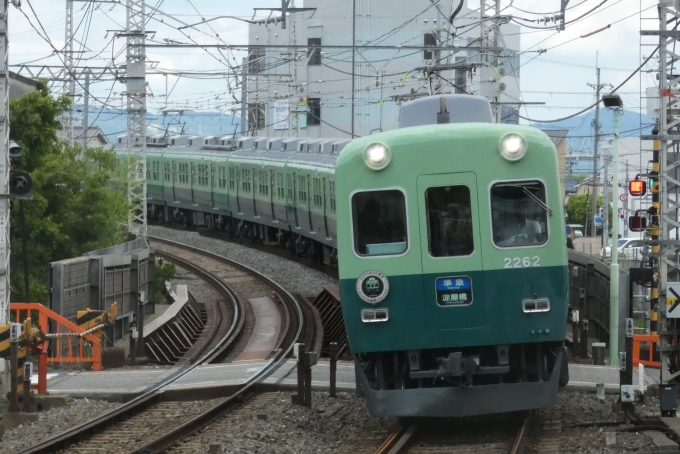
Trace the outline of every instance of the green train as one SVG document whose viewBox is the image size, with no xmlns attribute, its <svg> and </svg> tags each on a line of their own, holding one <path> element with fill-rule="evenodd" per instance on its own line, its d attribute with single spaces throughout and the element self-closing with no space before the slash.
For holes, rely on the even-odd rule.
<svg viewBox="0 0 680 454">
<path fill-rule="evenodd" d="M 357 388 L 373 415 L 407 417 L 476 415 L 541 408 L 554 404 L 559 386 L 567 385 L 568 373 L 564 344 L 568 309 L 568 285 L 566 239 L 556 151 L 550 139 L 537 128 L 493 123 L 488 101 L 476 96 L 446 95 L 410 101 L 402 106 L 399 129 L 350 141 L 255 138 L 182 138 L 148 151 L 148 201 L 151 218 L 206 226 L 279 244 L 329 264 L 338 261 L 343 315 L 356 366 Z"/>
</svg>

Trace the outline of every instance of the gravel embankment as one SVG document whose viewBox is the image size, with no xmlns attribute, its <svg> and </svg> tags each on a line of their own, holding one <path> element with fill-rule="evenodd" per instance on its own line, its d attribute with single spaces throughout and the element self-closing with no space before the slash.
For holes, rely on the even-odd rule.
<svg viewBox="0 0 680 454">
<path fill-rule="evenodd" d="M 616 431 L 618 427 L 570 427 L 570 426 L 589 422 L 612 421 L 622 421 L 624 415 L 612 412 L 612 406 L 619 397 L 615 395 L 605 395 L 605 402 L 598 401 L 595 394 L 578 391 L 563 391 L 558 396 L 558 400 L 555 410 L 561 412 L 562 430 L 560 438 L 560 452 L 564 454 L 639 453 L 657 452 L 650 438 L 640 433 L 616 432 L 616 445 L 606 446 L 606 433 Z M 636 413 L 642 417 L 656 417 L 660 416 L 659 407 L 659 402 L 657 398 L 646 398 L 645 403 L 636 405 Z"/>
<path fill-rule="evenodd" d="M 337 279 L 315 270 L 310 269 L 298 263 L 268 253 L 255 250 L 244 245 L 228 242 L 222 240 L 200 236 L 197 232 L 170 229 L 160 226 L 149 226 L 149 234 L 165 238 L 210 251 L 236 261 L 252 268 L 270 277 L 283 285 L 288 291 L 306 296 L 316 296 L 322 289 L 324 285 L 338 285 Z"/>
<path fill-rule="evenodd" d="M 13 454 L 77 425 L 81 424 L 97 416 L 117 408 L 120 404 L 97 400 L 81 399 L 73 399 L 65 406 L 38 413 L 40 418 L 38 422 L 21 425 L 13 429 L 6 430 L 0 441 L 0 454 Z"/>
<path fill-rule="evenodd" d="M 396 418 L 375 418 L 370 416 L 363 401 L 352 394 L 339 393 L 337 399 L 332 399 L 324 392 L 313 392 L 313 409 L 290 405 L 290 392 L 280 392 L 262 403 L 262 408 L 248 406 L 206 431 L 196 440 L 202 449 L 194 452 L 206 452 L 210 443 L 222 443 L 228 453 L 347 453 L 356 454 L 371 446 L 364 452 L 371 452 L 397 425 Z M 570 427 L 574 425 L 587 422 L 621 420 L 622 415 L 611 412 L 616 396 L 607 395 L 604 403 L 597 400 L 594 394 L 574 391 L 562 391 L 558 397 L 558 402 L 554 410 L 561 414 L 562 430 L 559 441 L 561 454 L 641 453 L 656 452 L 651 440 L 643 434 L 616 432 L 616 445 L 606 446 L 606 433 L 615 431 L 617 427 Z M 0 443 L 0 454 L 11 454 L 115 408 L 118 404 L 84 399 L 70 400 L 69 405 L 40 413 L 40 421 L 6 431 Z M 636 411 L 642 417 L 658 416 L 658 398 L 648 398 L 644 404 L 637 404 Z M 452 424 L 450 431 L 456 431 L 456 425 Z M 178 452 L 188 452 L 183 449 L 177 447 Z"/>
</svg>

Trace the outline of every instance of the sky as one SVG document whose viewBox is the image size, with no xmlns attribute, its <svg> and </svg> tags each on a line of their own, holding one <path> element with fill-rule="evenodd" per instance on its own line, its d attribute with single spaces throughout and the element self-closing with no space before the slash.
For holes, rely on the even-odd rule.
<svg viewBox="0 0 680 454">
<path fill-rule="evenodd" d="M 544 102 L 542 106 L 528 106 L 521 109 L 522 116 L 543 121 L 564 117 L 591 105 L 594 100 L 594 90 L 586 84 L 596 82 L 596 60 L 601 70 L 601 82 L 617 86 L 633 72 L 655 47 L 641 46 L 640 29 L 658 29 L 655 6 L 659 2 L 652 0 L 571 0 L 566 18 L 568 22 L 602 4 L 587 17 L 568 24 L 565 31 L 539 30 L 523 27 L 521 31 L 521 79 L 522 99 L 526 102 Z M 147 30 L 156 32 L 149 41 L 162 43 L 168 40 L 180 42 L 246 44 L 248 39 L 248 23 L 232 18 L 220 18 L 193 28 L 176 30 L 182 26 L 221 16 L 253 19 L 253 7 L 279 7 L 281 0 L 148 0 L 147 5 L 157 6 L 163 14 L 157 12 L 147 24 Z M 10 64 L 64 65 L 54 51 L 64 47 L 65 0 L 23 0 L 21 10 L 10 6 L 9 24 Z M 108 3 L 94 4 L 82 1 L 74 1 L 76 36 L 75 50 L 79 65 L 106 66 L 124 47 L 124 38 L 114 38 L 115 32 L 125 29 L 125 11 L 124 4 Z M 147 76 L 151 94 L 148 99 L 148 110 L 159 111 L 167 106 L 171 109 L 196 109 L 222 105 L 226 113 L 239 93 L 230 94 L 228 77 L 218 75 L 208 79 L 167 76 L 168 95 L 166 100 L 166 75 L 156 74 Z M 193 71 L 227 71 L 241 62 L 244 52 L 222 53 L 197 49 L 154 49 L 148 49 L 148 59 L 154 72 Z M 645 71 L 658 67 L 658 61 L 653 59 L 619 91 L 628 110 L 645 109 L 645 102 L 640 93 L 655 83 L 656 73 Z M 502 0 L 503 12 L 518 18 L 535 19 L 558 10 L 561 0 Z M 107 79 L 91 86 L 92 105 L 122 107 L 124 84 Z M 459 0 L 433 0 L 446 10 Z M 645 38 L 644 45 L 655 45 L 656 38 Z M 583 36 L 608 26 L 609 28 L 587 37 Z M 124 53 L 116 59 L 117 64 L 124 63 Z M 541 24 L 523 22 L 532 26 L 545 27 Z"/>
</svg>

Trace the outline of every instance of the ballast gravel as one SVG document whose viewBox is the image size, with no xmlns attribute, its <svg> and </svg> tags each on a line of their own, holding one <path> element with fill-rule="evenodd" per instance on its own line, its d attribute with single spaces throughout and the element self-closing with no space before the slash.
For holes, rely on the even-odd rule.
<svg viewBox="0 0 680 454">
<path fill-rule="evenodd" d="M 70 399 L 66 406 L 54 408 L 39 413 L 39 421 L 20 425 L 13 429 L 6 430 L 0 441 L 0 454 L 14 454 L 35 444 L 75 426 L 90 420 L 97 416 L 108 412 L 120 406 L 118 403 L 110 403 L 102 400 L 82 399 Z"/>
<path fill-rule="evenodd" d="M 305 296 L 315 296 L 322 291 L 324 285 L 338 285 L 338 280 L 319 271 L 311 269 L 303 265 L 269 253 L 256 250 L 240 244 L 203 236 L 195 231 L 178 230 L 160 226 L 149 226 L 148 230 L 150 235 L 165 238 L 215 253 L 236 261 L 268 276 L 285 286 L 288 291 Z"/>
</svg>

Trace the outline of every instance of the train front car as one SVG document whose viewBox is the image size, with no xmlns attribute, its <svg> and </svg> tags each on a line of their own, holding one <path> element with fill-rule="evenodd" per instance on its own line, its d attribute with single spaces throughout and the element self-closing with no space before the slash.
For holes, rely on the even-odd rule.
<svg viewBox="0 0 680 454">
<path fill-rule="evenodd" d="M 563 353 L 568 305 L 568 287 L 566 241 L 556 151 L 548 136 L 534 128 L 510 125 L 470 123 L 410 127 L 355 140 L 339 155 L 336 173 L 338 204 L 339 269 L 343 312 L 351 348 L 355 356 L 358 388 L 374 416 L 465 416 L 540 408 L 554 404 L 561 372 L 567 368 Z"/>
</svg>

